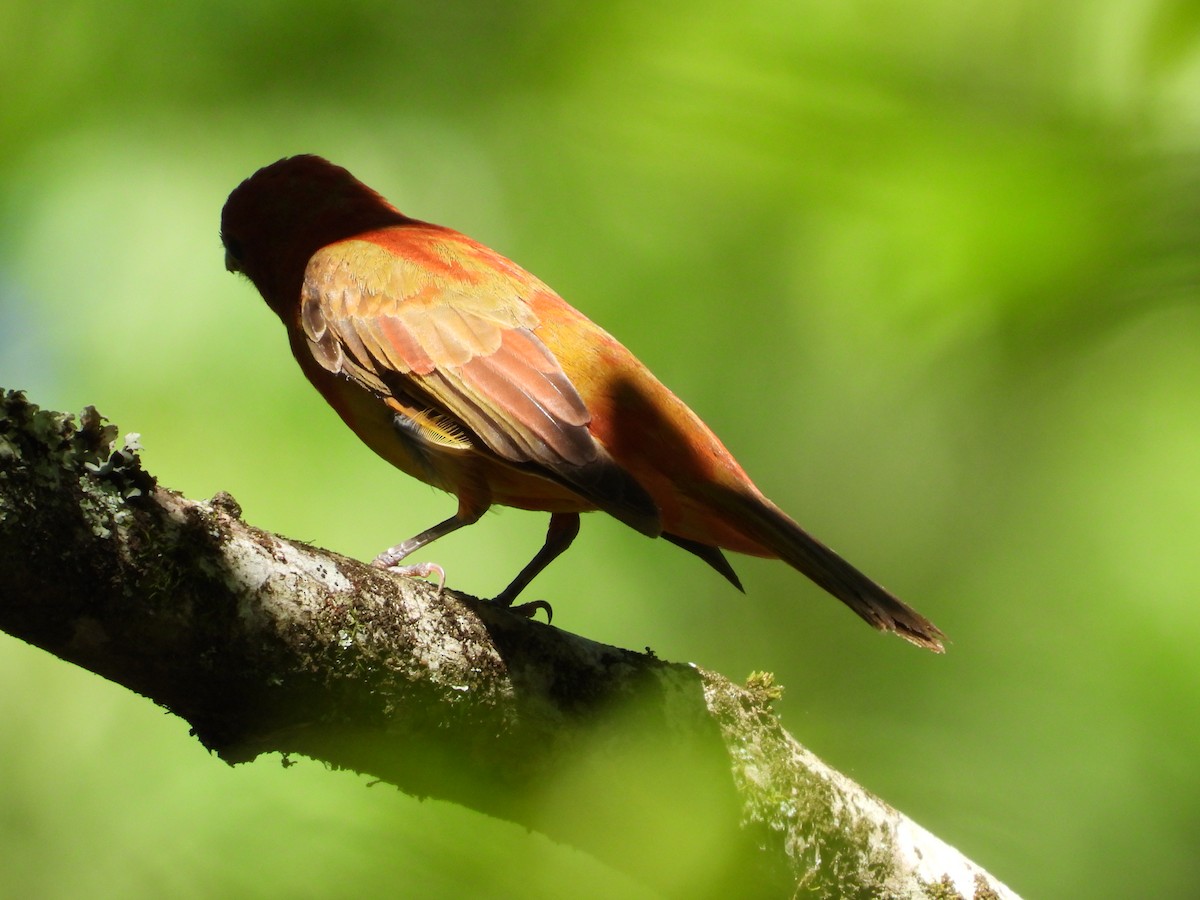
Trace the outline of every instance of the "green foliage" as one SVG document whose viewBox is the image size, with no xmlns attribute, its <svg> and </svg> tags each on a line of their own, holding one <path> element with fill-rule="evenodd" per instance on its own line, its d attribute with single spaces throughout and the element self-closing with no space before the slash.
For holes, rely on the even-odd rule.
<svg viewBox="0 0 1200 900">
<path fill-rule="evenodd" d="M 249 285 L 224 273 L 216 223 L 226 193 L 255 168 L 296 151 L 325 154 L 414 215 L 456 227 L 513 256 L 624 341 L 711 424 L 772 499 L 939 624 L 953 641 L 942 659 L 876 635 L 781 564 L 735 559 L 749 593 L 743 598 L 689 556 L 607 521 L 586 519 L 579 543 L 535 584 L 564 628 L 737 676 L 768 669 L 788 691 L 774 706 L 804 743 L 1029 896 L 1188 896 L 1197 875 L 1193 839 L 1200 814 L 1200 604 L 1200 352 L 1200 20 L 1188 4 L 1149 0 L 958 2 L 559 4 L 308 3 L 39 4 L 18 0 L 0 12 L 0 380 L 45 408 L 76 411 L 89 404 L 144 442 L 146 466 L 165 484 L 197 497 L 228 489 L 253 523 L 364 558 L 446 516 L 453 503 L 374 460 L 323 406 L 290 360 L 281 328 Z M 144 701 L 10 641 L 0 643 L 0 893 L 19 896 L 562 896 L 638 896 L 637 888 L 571 850 L 461 810 L 417 802 L 312 765 L 223 767 Z M 434 547 L 453 587 L 493 594 L 541 542 L 543 518 L 506 510 Z"/>
</svg>

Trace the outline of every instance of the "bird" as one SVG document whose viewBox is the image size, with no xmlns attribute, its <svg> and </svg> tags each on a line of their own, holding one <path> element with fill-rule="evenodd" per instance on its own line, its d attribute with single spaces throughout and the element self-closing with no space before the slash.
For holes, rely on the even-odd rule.
<svg viewBox="0 0 1200 900">
<path fill-rule="evenodd" d="M 602 511 L 650 538 L 660 537 L 702 560 L 739 590 L 743 587 L 723 551 L 782 560 L 842 602 L 870 625 L 939 653 L 945 636 L 935 625 L 805 531 L 761 492 L 710 428 L 625 347 L 532 274 L 503 255 L 455 230 L 407 216 L 345 169 L 313 154 L 283 158 L 254 172 L 231 192 L 221 212 L 220 234 L 227 270 L 246 276 L 286 327 L 291 350 L 305 376 L 353 432 L 375 453 L 405 473 L 457 497 L 455 514 L 379 554 L 373 565 L 407 574 L 444 574 L 436 564 L 401 565 L 402 560 L 439 538 L 477 521 L 494 504 L 551 514 L 544 545 L 493 602 L 532 616 L 546 601 L 513 605 L 526 586 L 576 539 L 584 512 Z"/>
</svg>

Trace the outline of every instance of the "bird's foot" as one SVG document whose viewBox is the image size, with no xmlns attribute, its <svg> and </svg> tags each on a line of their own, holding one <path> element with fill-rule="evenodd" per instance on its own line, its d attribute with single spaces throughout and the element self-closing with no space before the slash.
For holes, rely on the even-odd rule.
<svg viewBox="0 0 1200 900">
<path fill-rule="evenodd" d="M 399 544 L 384 551 L 374 558 L 371 565 L 376 568 L 389 569 L 393 568 L 412 551 L 404 544 Z"/>
<path fill-rule="evenodd" d="M 371 565 L 402 576 L 422 578 L 428 578 L 433 575 L 437 575 L 437 586 L 439 595 L 445 588 L 445 570 L 438 564 L 429 562 L 404 565 L 388 561 L 386 553 L 375 559 Z"/>
<path fill-rule="evenodd" d="M 547 625 L 552 621 L 553 613 L 552 607 L 546 600 L 537 600 L 515 605 L 511 599 L 506 599 L 503 594 L 487 602 L 495 606 L 506 609 L 525 618 L 532 619 L 539 610 L 545 610 L 547 617 Z"/>
</svg>

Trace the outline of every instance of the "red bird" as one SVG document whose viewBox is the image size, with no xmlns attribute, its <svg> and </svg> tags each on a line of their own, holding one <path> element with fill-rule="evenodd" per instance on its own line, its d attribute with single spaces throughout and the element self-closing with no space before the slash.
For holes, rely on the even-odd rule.
<svg viewBox="0 0 1200 900">
<path fill-rule="evenodd" d="M 661 537 L 697 556 L 742 589 L 721 549 L 784 560 L 875 626 L 940 653 L 942 634 L 935 626 L 804 531 L 761 493 L 710 429 L 623 346 L 515 262 L 455 231 L 407 217 L 344 169 L 313 155 L 286 158 L 256 172 L 231 193 L 222 211 L 221 234 L 228 269 L 246 275 L 286 326 L 293 353 L 305 375 L 354 432 L 375 452 L 402 471 L 458 497 L 455 515 L 381 554 L 375 565 L 426 574 L 436 566 L 398 567 L 397 563 L 430 542 L 479 519 L 492 503 L 552 514 L 545 545 L 495 601 L 509 606 L 532 579 L 573 542 L 582 512 L 602 510 L 649 537 Z M 524 605 L 528 615 L 544 602 Z"/>
</svg>

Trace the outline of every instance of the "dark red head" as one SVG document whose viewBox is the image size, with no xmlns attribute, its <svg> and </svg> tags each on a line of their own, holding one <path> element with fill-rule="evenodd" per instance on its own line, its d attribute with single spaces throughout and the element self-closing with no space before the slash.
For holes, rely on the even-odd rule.
<svg viewBox="0 0 1200 900">
<path fill-rule="evenodd" d="M 281 318 L 298 301 L 304 269 L 314 252 L 331 243 L 382 227 L 411 221 L 373 190 L 352 176 L 348 171 L 312 154 L 285 158 L 263 168 L 242 182 L 229 196 L 221 213 L 221 239 L 226 251 L 226 269 L 246 275 Z"/>
</svg>

